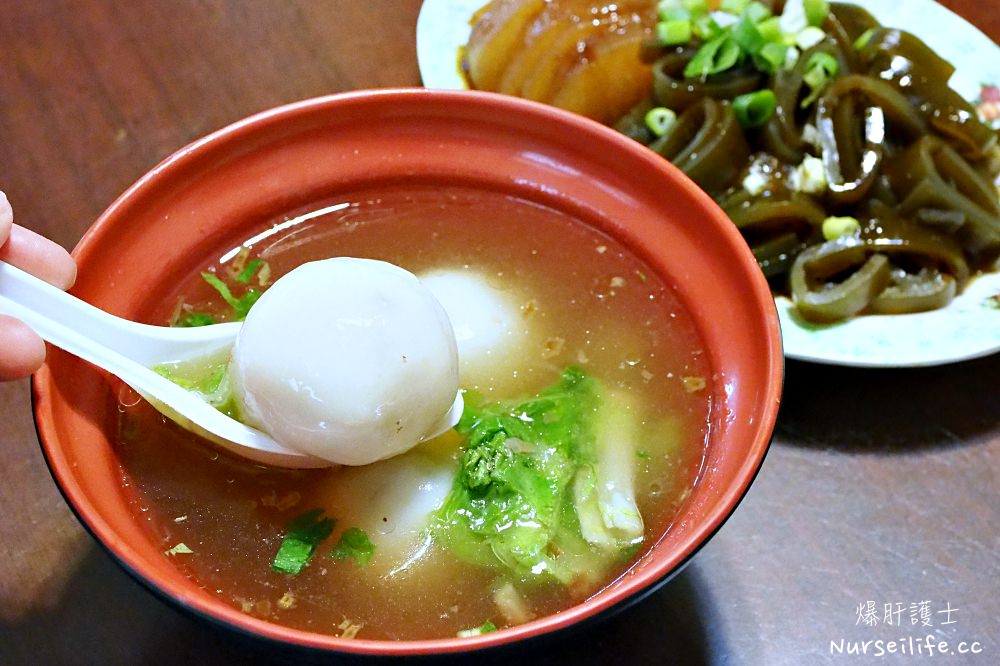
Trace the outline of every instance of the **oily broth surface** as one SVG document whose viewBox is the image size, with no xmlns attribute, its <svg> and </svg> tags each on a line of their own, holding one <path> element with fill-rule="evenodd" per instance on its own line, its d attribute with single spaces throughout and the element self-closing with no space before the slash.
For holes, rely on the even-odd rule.
<svg viewBox="0 0 1000 666">
<path fill-rule="evenodd" d="M 641 408 L 641 441 L 636 444 L 636 492 L 646 530 L 645 551 L 668 527 L 698 475 L 707 438 L 711 373 L 691 321 L 667 287 L 619 243 L 559 212 L 502 194 L 468 189 L 412 186 L 374 193 L 362 191 L 283 216 L 248 231 L 247 239 L 278 228 L 252 245 L 253 254 L 269 261 L 274 279 L 306 261 L 336 256 L 354 256 L 388 260 L 416 273 L 445 269 L 474 272 L 508 295 L 517 306 L 524 333 L 510 358 L 497 359 L 488 369 L 463 378 L 463 385 L 493 399 L 512 399 L 531 395 L 556 381 L 564 367 L 576 364 L 611 388 L 627 391 Z M 169 422 L 125 388 L 118 402 L 123 483 L 134 491 L 134 508 L 164 551 L 182 542 L 194 553 L 171 555 L 172 561 L 203 588 L 248 613 L 296 628 L 340 635 L 361 624 L 359 636 L 372 639 L 414 639 L 446 637 L 490 619 L 499 626 L 508 625 L 491 598 L 499 574 L 467 565 L 432 544 L 421 552 L 419 543 L 398 547 L 406 507 L 385 509 L 383 485 L 395 483 L 401 469 L 411 482 L 426 470 L 450 478 L 460 438 L 452 433 L 422 445 L 401 461 L 388 461 L 364 468 L 311 471 L 270 470 L 229 456 Z M 310 565 L 296 578 L 270 570 L 288 520 L 316 506 L 338 521 L 335 532 L 317 551 Z M 197 274 L 209 266 L 198 266 L 147 320 L 166 324 L 180 301 L 222 314 L 223 305 Z M 540 586 L 525 595 L 535 617 L 557 612 L 602 588 L 627 568 L 626 562 L 588 589 L 567 590 L 555 585 Z M 327 557 L 343 529 L 362 524 L 378 547 L 367 567 Z M 287 221 L 328 208 L 332 209 L 295 225 Z"/>
</svg>

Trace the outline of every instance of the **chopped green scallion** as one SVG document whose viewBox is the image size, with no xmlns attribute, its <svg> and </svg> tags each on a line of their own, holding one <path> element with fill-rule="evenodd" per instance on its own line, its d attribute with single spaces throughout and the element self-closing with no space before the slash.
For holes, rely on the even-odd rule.
<svg viewBox="0 0 1000 666">
<path fill-rule="evenodd" d="M 689 78 L 702 78 L 728 70 L 738 62 L 741 52 L 739 45 L 732 39 L 725 35 L 720 35 L 703 45 L 684 69 L 684 77 Z"/>
<path fill-rule="evenodd" d="M 732 100 L 732 106 L 739 122 L 745 128 L 757 127 L 765 123 L 775 111 L 776 105 L 776 99 L 774 93 L 769 88 L 738 96 Z"/>
<path fill-rule="evenodd" d="M 820 28 L 810 26 L 803 29 L 794 35 L 794 39 L 793 44 L 804 50 L 808 50 L 820 42 L 826 37 L 826 33 Z"/>
<path fill-rule="evenodd" d="M 663 46 L 672 46 L 685 44 L 691 40 L 692 36 L 692 25 L 690 20 L 672 20 L 668 21 L 662 21 L 656 24 L 656 33 L 659 44 Z"/>
<path fill-rule="evenodd" d="M 693 18 L 688 10 L 681 6 L 677 5 L 673 5 L 667 6 L 661 5 L 658 11 L 658 16 L 661 21 L 690 20 Z"/>
<path fill-rule="evenodd" d="M 875 31 L 875 28 L 869 28 L 860 35 L 853 44 L 853 48 L 856 50 L 860 50 L 866 47 Z"/>
<path fill-rule="evenodd" d="M 739 16 L 745 11 L 749 4 L 750 0 L 722 0 L 720 7 L 721 11 L 734 15 Z"/>
<path fill-rule="evenodd" d="M 771 17 L 757 24 L 757 28 L 761 35 L 767 42 L 782 43 L 784 38 L 780 22 L 780 17 Z"/>
<path fill-rule="evenodd" d="M 704 41 L 708 41 L 715 38 L 724 33 L 724 31 L 710 15 L 705 15 L 694 19 L 692 30 L 695 36 Z"/>
<path fill-rule="evenodd" d="M 801 108 L 805 108 L 812 104 L 818 98 L 829 82 L 839 71 L 839 62 L 830 54 L 823 52 L 817 52 L 810 57 L 806 64 L 806 70 L 803 76 L 803 80 L 809 87 L 811 92 L 800 104 Z"/>
<path fill-rule="evenodd" d="M 709 11 L 708 0 L 682 0 L 682 6 L 689 11 L 692 15 L 705 14 Z"/>
<path fill-rule="evenodd" d="M 823 220 L 821 228 L 823 236 L 828 242 L 844 236 L 854 236 L 860 229 L 860 223 L 855 217 L 843 217 L 831 216 Z"/>
<path fill-rule="evenodd" d="M 647 112 L 644 118 L 644 121 L 647 127 L 655 136 L 659 137 L 663 136 L 669 132 L 676 122 L 677 118 L 677 114 L 670 109 L 663 107 L 654 107 Z"/>
<path fill-rule="evenodd" d="M 820 26 L 823 24 L 830 12 L 829 4 L 827 0 L 803 0 L 803 7 L 807 22 L 812 26 Z"/>
<path fill-rule="evenodd" d="M 758 23 L 772 16 L 771 10 L 764 4 L 756 0 L 750 2 L 743 15 L 746 16 L 755 23 Z"/>
<path fill-rule="evenodd" d="M 324 510 L 317 508 L 300 515 L 289 523 L 285 535 L 271 567 L 276 571 L 293 575 L 298 575 L 310 560 L 317 546 L 331 534 L 335 523 L 331 518 L 323 517 Z"/>
<path fill-rule="evenodd" d="M 755 22 L 751 20 L 748 14 L 744 14 L 742 18 L 735 24 L 733 25 L 731 30 L 732 38 L 747 54 L 757 54 L 767 41 L 760 32 Z"/>
<path fill-rule="evenodd" d="M 835 76 L 839 71 L 839 63 L 833 55 L 823 52 L 818 52 L 811 55 L 807 63 L 807 70 L 818 70 L 822 71 L 829 77 Z"/>
<path fill-rule="evenodd" d="M 754 62 L 757 68 L 767 73 L 773 73 L 779 69 L 785 64 L 790 48 L 782 43 L 770 42 L 763 46 L 759 52 L 753 56 Z"/>
<path fill-rule="evenodd" d="M 359 528 L 352 527 L 343 532 L 338 543 L 329 555 L 339 560 L 353 559 L 358 566 L 363 566 L 367 565 L 375 551 L 375 546 L 371 541 L 365 531 Z"/>
</svg>

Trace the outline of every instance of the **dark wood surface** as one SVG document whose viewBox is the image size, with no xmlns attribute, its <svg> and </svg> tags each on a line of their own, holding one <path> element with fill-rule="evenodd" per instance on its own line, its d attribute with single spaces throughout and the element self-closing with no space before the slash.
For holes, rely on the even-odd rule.
<svg viewBox="0 0 1000 666">
<path fill-rule="evenodd" d="M 672 663 L 800 664 L 847 660 L 830 655 L 830 641 L 922 638 L 930 633 L 958 647 L 958 641 L 979 642 L 982 654 L 946 659 L 947 663 L 1000 663 L 1000 402 L 996 391 L 1000 354 L 935 370 L 869 371 L 788 363 L 785 396 L 773 445 L 757 481 L 734 516 L 680 576 L 641 604 L 608 621 L 514 657 L 532 663 Z M 234 120 L 281 103 L 348 89 L 419 84 L 413 37 L 420 0 L 7 0 L 0 11 L 0 188 L 8 192 L 17 221 L 71 248 L 99 213 L 131 183 L 175 149 Z M 48 475 L 32 426 L 27 381 L 0 385 L 0 664 L 235 664 L 280 662 L 279 658 L 180 614 L 151 596 L 115 565 L 77 523 Z M 993 0 L 952 0 L 945 3 L 996 40 L 1000 37 L 1000 15 Z M 932 627 L 911 623 L 910 605 L 930 601 Z M 877 605 L 878 626 L 859 624 L 858 605 L 872 600 Z M 897 626 L 884 623 L 886 603 L 906 605 Z M 495 655 L 481 661 L 502 663 L 511 655 Z"/>
</svg>

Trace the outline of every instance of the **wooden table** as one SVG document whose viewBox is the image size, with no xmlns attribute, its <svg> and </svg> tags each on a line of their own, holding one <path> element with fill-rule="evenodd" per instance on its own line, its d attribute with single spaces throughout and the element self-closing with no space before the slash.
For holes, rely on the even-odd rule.
<svg viewBox="0 0 1000 666">
<path fill-rule="evenodd" d="M 560 638 L 525 654 L 526 663 L 669 663 L 803 664 L 849 659 L 831 657 L 831 640 L 924 638 L 977 642 L 983 653 L 946 663 L 1000 663 L 1000 405 L 996 388 L 1000 355 L 935 370 L 867 371 L 788 363 L 784 403 L 773 445 L 757 481 L 734 516 L 679 577 L 644 603 L 582 634 Z M 7 0 L 0 15 L 0 185 L 14 204 L 17 220 L 71 248 L 99 213 L 131 183 L 177 147 L 251 113 L 293 100 L 356 88 L 419 85 L 413 35 L 420 0 Z M 269 663 L 274 659 L 157 601 L 119 569 L 77 523 L 51 480 L 36 441 L 30 413 L 27 381 L 0 386 L 0 664 L 118 664 Z M 993 2 L 954 0 L 945 3 L 998 40 L 1000 19 Z M 877 627 L 858 621 L 869 600 L 877 612 Z M 928 600 L 932 626 L 921 625 L 918 604 Z M 884 604 L 905 605 L 886 625 Z"/>
</svg>

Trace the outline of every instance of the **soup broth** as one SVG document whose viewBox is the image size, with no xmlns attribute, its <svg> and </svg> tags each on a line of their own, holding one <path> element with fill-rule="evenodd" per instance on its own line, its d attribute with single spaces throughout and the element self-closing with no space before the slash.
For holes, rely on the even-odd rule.
<svg viewBox="0 0 1000 666">
<path fill-rule="evenodd" d="M 233 457 L 166 420 L 126 387 L 120 392 L 118 445 L 123 477 L 137 515 L 173 563 L 208 592 L 252 615 L 298 629 L 371 639 L 420 639 L 449 637 L 489 621 L 499 628 L 563 610 L 602 589 L 635 562 L 667 529 L 698 477 L 708 434 L 712 376 L 693 322 L 666 284 L 622 244 L 559 211 L 507 195 L 457 187 L 408 186 L 350 193 L 248 228 L 243 250 L 222 248 L 217 263 L 196 267 L 146 318 L 151 323 L 166 324 L 193 310 L 226 320 L 228 308 L 198 272 L 232 277 L 254 257 L 267 262 L 266 273 L 256 272 L 246 284 L 258 289 L 304 262 L 340 255 L 386 260 L 421 275 L 443 270 L 482 277 L 516 306 L 516 330 L 478 362 L 461 366 L 461 386 L 488 401 L 525 399 L 556 383 L 568 366 L 599 380 L 607 392 L 625 397 L 634 427 L 625 443 L 644 531 L 641 544 L 591 578 L 564 585 L 549 579 L 528 584 L 500 568 L 471 565 L 429 535 L 427 523 L 454 479 L 464 438 L 452 431 L 399 457 L 357 468 L 298 471 L 265 468 Z M 298 576 L 271 569 L 290 520 L 313 508 L 321 508 L 337 525 Z M 348 528 L 362 528 L 376 548 L 368 562 L 330 557 L 330 551 Z"/>
</svg>

